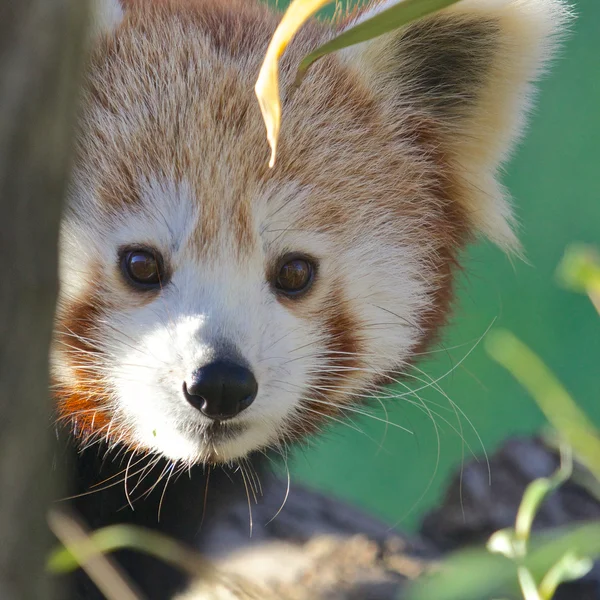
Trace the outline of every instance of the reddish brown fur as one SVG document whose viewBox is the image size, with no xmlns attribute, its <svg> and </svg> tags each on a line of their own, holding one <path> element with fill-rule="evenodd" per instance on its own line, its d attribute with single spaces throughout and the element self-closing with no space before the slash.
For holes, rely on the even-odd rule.
<svg viewBox="0 0 600 600">
<path fill-rule="evenodd" d="M 100 351 L 94 343 L 94 332 L 97 320 L 102 315 L 102 308 L 98 297 L 91 295 L 86 299 L 62 307 L 62 316 L 56 334 L 56 343 L 66 346 L 75 366 L 72 368 L 74 378 L 77 383 L 73 385 L 55 384 L 54 390 L 57 406 L 59 420 L 70 421 L 75 435 L 84 439 L 96 432 L 108 427 L 111 419 L 108 407 L 109 397 L 107 390 L 109 386 L 108 381 L 97 371 L 98 363 L 96 357 Z"/>
<path fill-rule="evenodd" d="M 408 122 L 419 146 L 424 148 L 436 167 L 434 176 L 430 179 L 431 195 L 439 199 L 442 213 L 436 221 L 429 223 L 424 234 L 437 241 L 436 248 L 437 261 L 434 267 L 438 283 L 430 293 L 431 301 L 428 308 L 421 316 L 419 326 L 422 331 L 422 337 L 418 346 L 414 350 L 413 355 L 416 359 L 434 343 L 450 317 L 454 295 L 454 283 L 456 272 L 460 269 L 459 256 L 461 251 L 472 238 L 472 234 L 464 206 L 459 202 L 460 186 L 441 145 L 435 135 L 436 124 L 434 119 L 419 116 Z"/>
<path fill-rule="evenodd" d="M 447 238 L 459 239 L 453 230 L 459 223 L 450 221 L 444 213 L 447 207 L 437 208 L 442 202 L 422 186 L 422 181 L 435 176 L 446 165 L 430 164 L 425 178 L 421 164 L 411 173 L 407 173 L 407 155 L 400 155 L 391 148 L 394 142 L 389 120 L 369 90 L 333 59 L 326 59 L 317 64 L 301 90 L 290 93 L 290 75 L 298 59 L 305 51 L 327 37 L 327 29 L 313 25 L 305 28 L 286 56 L 282 68 L 284 80 L 288 74 L 284 95 L 290 97 L 284 106 L 284 119 L 278 162 L 274 170 L 269 172 L 265 160 L 268 154 L 264 131 L 252 89 L 260 55 L 256 55 L 257 39 L 263 37 L 265 46 L 276 23 L 276 17 L 262 6 L 251 2 L 212 0 L 157 0 L 153 2 L 133 0 L 116 41 L 109 41 L 92 67 L 96 77 L 91 80 L 90 93 L 96 98 L 105 93 L 93 82 L 120 76 L 111 72 L 113 60 L 123 60 L 142 70 L 145 64 L 160 71 L 163 49 L 150 46 L 139 47 L 139 38 L 128 35 L 146 27 L 156 27 L 155 21 L 173 22 L 181 19 L 208 34 L 215 50 L 235 58 L 241 57 L 249 64 L 242 72 L 232 64 L 216 66 L 220 83 L 216 98 L 206 89 L 197 100 L 210 107 L 217 129 L 212 136 L 222 140 L 223 161 L 227 164 L 238 164 L 248 175 L 246 182 L 234 177 L 227 181 L 232 210 L 223 211 L 224 198 L 206 198 L 205 180 L 219 180 L 219 174 L 211 172 L 217 165 L 204 165 L 209 168 L 196 183 L 195 191 L 203 200 L 203 212 L 198 233 L 199 242 L 205 250 L 224 225 L 223 218 L 232 219 L 243 247 L 251 242 L 248 224 L 252 187 L 269 179 L 290 180 L 313 186 L 322 193 L 304 225 L 316 227 L 335 227 L 345 208 L 336 203 L 336 189 L 340 182 L 332 173 L 343 171 L 356 175 L 355 180 L 362 185 L 361 171 L 375 176 L 369 200 L 380 198 L 384 207 L 400 218 L 410 218 L 414 208 L 416 219 L 431 209 L 440 219 L 430 223 L 430 231 L 440 242 L 433 240 L 432 247 L 448 246 Z M 159 172 L 179 180 L 193 173 L 193 165 L 203 153 L 198 139 L 189 139 L 178 114 L 182 107 L 174 106 L 148 137 L 144 130 L 120 142 L 128 144 L 105 159 L 117 162 L 105 168 L 106 203 L 134 201 L 136 195 L 133 174 L 149 177 Z M 392 176 L 373 170 L 364 157 L 370 155 L 386 155 L 386 167 Z M 398 200 L 399 195 L 411 196 L 411 176 L 423 204 L 412 207 Z M 326 170 L 322 169 L 322 149 L 325 144 L 339 148 L 339 159 L 331 152 Z M 189 60 L 186 46 L 170 51 L 180 60 Z M 338 136 L 328 125 L 328 114 L 336 115 Z M 319 102 L 311 102 L 313 85 L 320 84 Z M 129 84 L 115 79 L 111 87 L 118 91 Z M 393 173 L 397 170 L 406 174 L 394 184 Z M 350 154 L 358 143 L 362 148 L 361 156 Z M 406 138 L 412 135 L 403 128 L 400 135 Z M 146 92 L 150 99 L 155 92 L 151 86 Z M 240 142 L 238 149 L 233 141 L 239 136 Z M 151 76 L 145 86 L 153 85 Z"/>
<path fill-rule="evenodd" d="M 386 346 L 399 352 L 381 357 L 384 370 L 404 367 L 433 343 L 450 313 L 459 254 L 475 230 L 482 231 L 506 247 L 514 245 L 509 208 L 494 177 L 517 123 L 512 87 L 531 77 L 534 60 L 519 62 L 552 28 L 535 15 L 542 0 L 510 1 L 506 5 L 462 2 L 442 15 L 403 31 L 397 45 L 374 41 L 364 53 L 330 55 L 314 65 L 298 90 L 293 85 L 299 61 L 359 13 L 329 26 L 313 21 L 301 29 L 281 61 L 283 120 L 275 169 L 268 169 L 269 148 L 254 91 L 256 76 L 279 17 L 262 4 L 248 0 L 126 0 L 124 21 L 101 40 L 92 57 L 84 101 L 77 161 L 85 167 L 85 186 L 100 199 L 98 211 L 114 216 L 142 205 L 149 181 L 185 187 L 186 201 L 197 202 L 197 218 L 185 250 L 197 264 L 217 265 L 226 246 L 227 267 L 253 256 L 271 281 L 278 248 L 262 236 L 261 226 L 314 234 L 333 248 L 329 276 L 301 301 L 278 300 L 309 328 L 318 322 L 328 355 L 322 362 L 331 370 L 306 383 L 316 388 L 307 407 L 315 411 L 292 434 L 311 432 L 339 409 L 319 401 L 349 403 L 357 393 L 390 380 L 386 374 L 366 374 L 369 364 L 360 355 L 380 352 L 373 331 L 378 314 L 369 303 L 370 290 L 352 286 L 352 276 L 374 261 L 387 305 L 404 301 L 415 321 Z M 106 404 L 108 384 L 98 378 L 92 388 L 63 389 L 60 408 L 64 415 Z M 90 297 L 69 308 L 63 327 L 76 327 L 82 337 L 93 337 L 98 298 Z M 405 296 L 387 288 L 386 269 L 394 269 L 394 261 L 406 260 L 405 281 L 388 280 L 407 289 Z M 289 210 L 275 191 L 293 195 Z M 449 48 L 449 67 L 445 72 L 438 62 Z M 131 293 L 127 306 L 136 307 L 145 301 Z M 528 23 L 539 25 L 534 42 L 530 42 Z M 474 51 L 464 38 L 465 32 L 473 34 Z M 281 220 L 270 220 L 270 214 L 282 209 Z M 389 263 L 369 251 L 378 247 Z M 559 12 L 559 0 L 546 0 Z M 359 289 L 358 302 L 348 291 Z M 79 429 L 92 429 L 89 419 Z M 85 382 L 85 371 L 74 376 Z"/>
<path fill-rule="evenodd" d="M 267 168 L 268 147 L 252 86 L 262 57 L 256 48 L 266 47 L 278 18 L 261 4 L 240 0 L 129 0 L 125 18 L 115 38 L 108 37 L 93 57 L 88 100 L 110 115 L 127 110 L 129 89 L 135 84 L 139 97 L 146 98 L 148 114 L 131 132 L 108 140 L 100 125 L 92 127 L 92 140 L 80 145 L 80 158 L 101 171 L 101 196 L 108 208 L 139 202 L 137 180 L 159 175 L 179 181 L 187 179 L 203 205 L 195 239 L 197 251 L 207 258 L 219 234 L 229 227 L 242 256 L 255 242 L 251 218 L 251 198 L 268 180 L 293 182 L 313 189 L 311 201 L 295 226 L 308 229 L 338 231 L 341 240 L 359 226 L 364 214 L 347 210 L 338 200 L 340 191 L 349 199 L 365 196 L 364 181 L 369 181 L 368 200 L 372 209 L 407 223 L 414 221 L 414 244 L 421 247 L 437 284 L 431 288 L 431 300 L 418 325 L 422 331 L 418 352 L 427 347 L 447 317 L 452 295 L 452 272 L 458 250 L 466 240 L 467 223 L 436 135 L 436 121 L 417 113 L 404 118 L 401 129 L 365 84 L 332 56 L 316 63 L 299 91 L 290 86 L 300 57 L 330 35 L 326 27 L 313 23 L 305 27 L 285 55 L 282 65 L 284 116 L 278 159 L 273 171 Z M 320 314 L 325 309 L 324 329 L 330 333 L 329 350 L 343 352 L 360 352 L 360 324 L 338 291 L 317 308 Z M 217 86 L 209 82 L 197 91 L 197 105 L 181 105 L 187 85 L 181 67 L 206 74 L 206 61 Z M 332 387 L 354 377 L 334 371 L 339 362 L 359 367 L 346 357 L 331 360 L 332 374 L 317 379 L 315 386 Z M 90 397 L 88 389 L 62 400 L 62 414 L 81 410 Z M 197 45 L 177 44 L 179 29 L 198 40 Z M 84 303 L 89 319 L 78 326 L 81 332 L 91 328 L 91 305 Z M 197 165 L 198 157 L 206 155 L 210 160 L 219 155 L 219 161 Z M 317 402 L 313 408 L 324 414 L 336 411 Z M 169 97 L 164 95 L 158 85 L 170 79 Z M 114 150 L 108 155 L 97 151 L 111 141 Z M 203 150 L 205 145 L 219 145 L 219 152 Z M 332 148 L 328 153 L 324 167 L 323 148 Z M 231 177 L 229 169 L 245 175 Z M 328 126 L 335 118 L 336 128 Z M 148 42 L 139 36 L 144 31 Z"/>
<path fill-rule="evenodd" d="M 302 403 L 309 409 L 303 413 L 303 422 L 292 429 L 290 433 L 291 437 L 299 439 L 317 431 L 327 419 L 343 413 L 343 406 L 349 403 L 348 391 L 352 392 L 358 381 L 365 376 L 360 370 L 366 366 L 360 355 L 365 351 L 360 337 L 361 323 L 358 315 L 354 314 L 348 301 L 344 297 L 343 290 L 340 284 L 324 303 L 325 315 L 313 315 L 312 318 L 321 322 L 323 332 L 326 336 L 326 350 L 328 354 L 324 360 L 330 370 L 311 377 L 307 383 L 307 388 L 315 400 Z"/>
</svg>

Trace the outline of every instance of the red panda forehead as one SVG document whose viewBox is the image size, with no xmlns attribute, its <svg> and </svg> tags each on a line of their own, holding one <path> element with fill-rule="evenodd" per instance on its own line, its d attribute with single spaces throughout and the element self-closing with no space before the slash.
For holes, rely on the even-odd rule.
<svg viewBox="0 0 600 600">
<path fill-rule="evenodd" d="M 266 172 L 267 143 L 253 91 L 253 77 L 260 63 L 258 53 L 250 51 L 261 31 L 266 42 L 271 28 L 266 28 L 262 9 L 244 28 L 241 14 L 235 19 L 218 2 L 166 2 L 134 2 L 118 30 L 101 40 L 93 56 L 89 71 L 81 144 L 85 158 L 102 164 L 108 161 L 119 162 L 117 174 L 162 175 L 170 177 L 194 179 L 215 170 L 215 157 L 219 157 L 222 163 L 235 163 L 258 176 Z M 221 7 L 217 14 L 208 5 Z"/>
<path fill-rule="evenodd" d="M 202 206 L 198 239 L 206 246 L 222 227 L 223 215 L 230 215 L 242 250 L 252 243 L 253 218 L 260 212 L 254 204 L 265 196 L 264 188 L 289 184 L 315 190 L 296 215 L 312 228 L 344 228 L 349 232 L 357 222 L 364 229 L 367 212 L 415 225 L 415 232 L 422 220 L 447 220 L 436 197 L 441 186 L 431 152 L 423 152 L 423 144 L 436 148 L 432 125 L 417 114 L 408 114 L 392 127 L 385 108 L 366 85 L 334 56 L 317 63 L 298 91 L 290 87 L 300 58 L 330 35 L 326 27 L 316 24 L 305 27 L 285 55 L 282 67 L 284 114 L 276 168 L 268 169 L 269 150 L 263 123 L 253 89 L 267 43 L 277 23 L 278 17 L 261 4 L 242 0 L 229 1 L 217 0 L 130 0 L 124 21 L 114 34 L 102 40 L 94 56 L 89 75 L 80 142 L 80 163 L 88 178 L 95 181 L 100 202 L 110 210 L 141 201 L 140 182 L 155 179 L 185 183 L 192 191 L 191 197 Z M 431 227 L 431 231 L 448 232 L 447 227 Z M 408 228 L 398 227 L 401 238 Z M 432 240 L 434 246 L 447 240 Z"/>
</svg>

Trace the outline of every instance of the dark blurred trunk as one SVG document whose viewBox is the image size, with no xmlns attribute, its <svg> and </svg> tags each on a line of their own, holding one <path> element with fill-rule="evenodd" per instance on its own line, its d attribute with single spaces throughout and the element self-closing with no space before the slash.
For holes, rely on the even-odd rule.
<svg viewBox="0 0 600 600">
<path fill-rule="evenodd" d="M 51 409 L 48 390 L 48 351 L 57 287 L 57 241 L 59 221 L 68 167 L 78 77 L 83 51 L 83 39 L 86 16 L 86 0 L 0 0 L 0 408 L 0 599 L 5 600 L 42 600 L 53 597 L 50 583 L 44 575 L 43 566 L 52 540 L 46 524 L 46 513 L 50 500 L 57 494 L 56 473 L 51 470 L 53 448 L 52 444 Z"/>
</svg>

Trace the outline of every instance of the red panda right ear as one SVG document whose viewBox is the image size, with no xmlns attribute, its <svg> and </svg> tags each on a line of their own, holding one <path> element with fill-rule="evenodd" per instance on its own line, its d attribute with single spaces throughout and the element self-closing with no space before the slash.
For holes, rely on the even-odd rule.
<svg viewBox="0 0 600 600">
<path fill-rule="evenodd" d="M 122 21 L 124 12 L 121 0 L 93 0 L 92 5 L 92 28 L 93 34 L 98 35 L 112 32 Z"/>
<path fill-rule="evenodd" d="M 367 42 L 345 49 L 340 55 L 390 108 L 390 113 L 397 116 L 400 132 L 404 116 L 412 111 L 429 117 L 434 124 L 437 142 L 445 157 L 445 167 L 456 182 L 456 199 L 464 208 L 474 231 L 481 233 L 505 249 L 519 249 L 513 230 L 514 220 L 510 200 L 499 180 L 500 168 L 523 133 L 526 115 L 530 111 L 535 83 L 553 56 L 572 19 L 571 10 L 566 0 L 463 0 L 446 9 Z M 358 18 L 359 22 L 395 4 L 399 0 L 373 0 Z"/>
</svg>

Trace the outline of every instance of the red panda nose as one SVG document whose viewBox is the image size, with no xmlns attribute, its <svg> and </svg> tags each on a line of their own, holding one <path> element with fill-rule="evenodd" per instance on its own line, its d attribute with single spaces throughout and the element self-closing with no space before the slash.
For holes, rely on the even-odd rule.
<svg viewBox="0 0 600 600">
<path fill-rule="evenodd" d="M 197 370 L 188 382 L 184 382 L 183 387 L 184 394 L 188 402 L 206 416 L 215 420 L 223 420 L 232 418 L 251 405 L 257 395 L 258 385 L 253 373 L 245 366 L 226 360 L 217 360 Z"/>
</svg>

